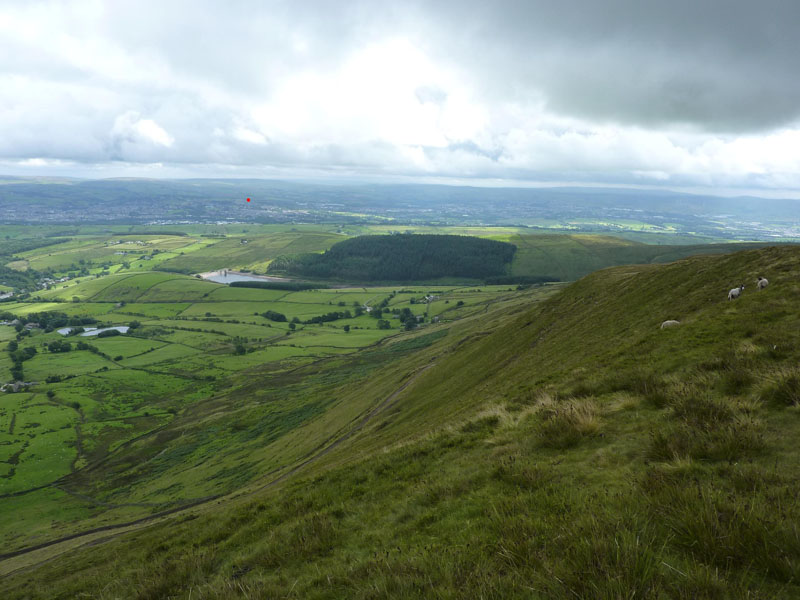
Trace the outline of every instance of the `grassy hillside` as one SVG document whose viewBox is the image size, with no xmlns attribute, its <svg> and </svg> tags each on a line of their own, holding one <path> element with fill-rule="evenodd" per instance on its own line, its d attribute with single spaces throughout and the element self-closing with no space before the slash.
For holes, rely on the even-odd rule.
<svg viewBox="0 0 800 600">
<path fill-rule="evenodd" d="M 280 255 L 290 255 L 313 252 L 321 252 L 343 238 L 339 235 L 320 232 L 291 232 L 287 231 L 264 236 L 253 236 L 243 235 L 222 240 L 193 252 L 167 260 L 158 267 L 163 270 L 187 273 L 194 273 L 227 268 L 245 268 L 258 272 L 264 272 L 272 259 Z"/>
<path fill-rule="evenodd" d="M 602 235 L 580 234 L 568 235 L 538 234 L 530 235 L 520 234 L 498 237 L 513 244 L 518 248 L 511 268 L 511 275 L 548 277 L 562 281 L 573 281 L 601 268 L 631 264 L 664 263 L 695 255 L 728 253 L 750 248 L 764 247 L 763 243 L 687 244 L 677 245 L 635 242 L 621 238 Z"/>
<path fill-rule="evenodd" d="M 737 598 L 798 597 L 800 570 L 800 460 L 795 441 L 800 433 L 800 250 L 788 247 L 688 259 L 674 264 L 615 268 L 593 273 L 542 304 L 511 303 L 398 346 L 395 358 L 360 367 L 368 357 L 338 363 L 315 393 L 334 402 L 298 432 L 320 444 L 291 468 L 264 475 L 258 486 L 98 545 L 84 547 L 4 578 L 6 597 L 179 597 L 416 598 L 420 597 Z M 218 410 L 222 416 L 261 385 L 256 379 Z M 241 420 L 239 431 L 244 438 L 260 423 L 257 410 Z M 33 555 L 4 560 L 4 571 L 42 561 Z M 748 286 L 741 300 L 727 302 L 727 290 L 742 281 Z M 772 282 L 763 293 L 752 289 L 759 274 Z M 680 319 L 678 327 L 659 329 L 665 319 Z"/>
</svg>

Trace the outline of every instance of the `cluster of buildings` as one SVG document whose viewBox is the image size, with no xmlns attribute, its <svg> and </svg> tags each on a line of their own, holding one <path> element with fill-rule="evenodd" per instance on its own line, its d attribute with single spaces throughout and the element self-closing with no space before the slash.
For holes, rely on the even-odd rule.
<svg viewBox="0 0 800 600">
<path fill-rule="evenodd" d="M 49 287 L 58 283 L 63 283 L 68 281 L 71 279 L 68 275 L 60 278 L 51 278 L 47 277 L 43 279 L 39 282 L 40 287 L 45 289 L 49 289 Z"/>
<path fill-rule="evenodd" d="M 23 324 L 24 330 L 40 329 L 40 325 L 35 322 L 29 322 Z M 15 319 L 11 321 L 0 321 L 0 325 L 15 326 L 23 323 L 19 319 Z"/>
</svg>

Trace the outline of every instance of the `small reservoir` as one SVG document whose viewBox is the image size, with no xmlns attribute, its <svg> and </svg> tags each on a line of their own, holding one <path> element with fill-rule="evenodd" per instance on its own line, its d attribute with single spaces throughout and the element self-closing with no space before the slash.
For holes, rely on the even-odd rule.
<svg viewBox="0 0 800 600">
<path fill-rule="evenodd" d="M 228 284 L 241 281 L 263 281 L 282 282 L 291 281 L 284 278 L 259 275 L 254 275 L 233 271 L 224 270 L 214 271 L 215 272 L 201 273 L 200 276 L 205 280 L 212 281 L 217 283 Z"/>
<path fill-rule="evenodd" d="M 130 327 L 126 326 L 115 326 L 113 327 L 99 328 L 91 327 L 87 327 L 84 332 L 83 332 L 78 335 L 84 337 L 89 336 L 95 336 L 105 331 L 112 330 L 116 330 L 123 334 L 127 333 Z M 57 332 L 62 335 L 66 336 L 72 331 L 73 327 L 65 327 L 67 328 L 58 329 Z"/>
</svg>

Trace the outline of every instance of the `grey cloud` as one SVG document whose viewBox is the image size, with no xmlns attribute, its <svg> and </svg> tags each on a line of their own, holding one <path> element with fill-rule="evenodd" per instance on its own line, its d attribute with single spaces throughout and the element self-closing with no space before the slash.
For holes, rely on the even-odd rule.
<svg viewBox="0 0 800 600">
<path fill-rule="evenodd" d="M 18 13 L 48 28 L 46 42 L 15 35 L 0 36 L 0 158 L 19 159 L 38 157 L 97 163 L 108 161 L 197 165 L 273 165 L 458 176 L 615 180 L 640 177 L 633 172 L 662 169 L 661 165 L 615 147 L 609 156 L 586 157 L 569 142 L 567 135 L 611 123 L 652 131 L 697 135 L 686 144 L 702 145 L 707 131 L 722 138 L 795 125 L 800 117 L 800 52 L 795 29 L 800 19 L 800 3 L 791 1 L 688 0 L 536 0 L 492 2 L 474 0 L 414 2 L 242 1 L 181 0 L 101 3 L 28 2 Z M 473 139 L 446 139 L 441 146 L 421 148 L 420 164 L 412 164 L 402 150 L 380 139 L 353 142 L 345 138 L 302 146 L 263 130 L 263 145 L 235 138 L 237 128 L 257 130 L 250 113 L 253 105 L 271 100 L 285 78 L 309 69 L 322 74 L 333 72 L 358 50 L 388 38 L 407 38 L 436 63 L 448 65 L 487 108 L 487 130 Z M 416 100 L 434 112 L 454 97 L 444 81 L 414 89 Z M 175 141 L 170 144 L 153 143 L 135 123 L 151 120 Z M 543 112 L 555 118 L 543 126 L 514 121 L 515 115 Z M 541 136 L 522 140 L 535 125 L 548 129 Z M 74 58 L 67 50 L 81 43 L 84 55 Z M 672 180 L 691 182 L 691 174 L 675 174 Z M 139 121 L 118 121 L 125 114 L 136 114 Z M 671 157 L 663 170 L 680 161 Z"/>
<path fill-rule="evenodd" d="M 448 48 L 438 48 L 443 55 L 455 55 L 460 62 L 473 64 L 489 93 L 503 97 L 540 93 L 551 109 L 563 114 L 645 126 L 686 124 L 707 130 L 734 132 L 769 128 L 792 122 L 800 116 L 800 45 L 796 31 L 800 18 L 800 3 L 791 1 L 711 0 L 698 1 L 592 0 L 527 0 L 506 3 L 458 2 L 432 4 L 439 22 L 448 21 Z"/>
</svg>

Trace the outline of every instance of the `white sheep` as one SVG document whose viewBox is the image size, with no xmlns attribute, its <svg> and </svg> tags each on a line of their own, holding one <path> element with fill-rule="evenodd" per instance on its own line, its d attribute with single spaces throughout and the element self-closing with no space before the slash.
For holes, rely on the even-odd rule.
<svg viewBox="0 0 800 600">
<path fill-rule="evenodd" d="M 661 324 L 660 328 L 662 329 L 671 327 L 676 326 L 680 324 L 680 321 L 674 320 L 666 320 Z"/>
<path fill-rule="evenodd" d="M 758 277 L 757 286 L 757 290 L 760 291 L 767 287 L 769 283 L 767 279 L 762 277 Z"/>
<path fill-rule="evenodd" d="M 738 298 L 741 294 L 745 287 L 742 283 L 738 288 L 734 288 L 729 291 L 728 296 L 728 300 L 734 300 Z"/>
</svg>

